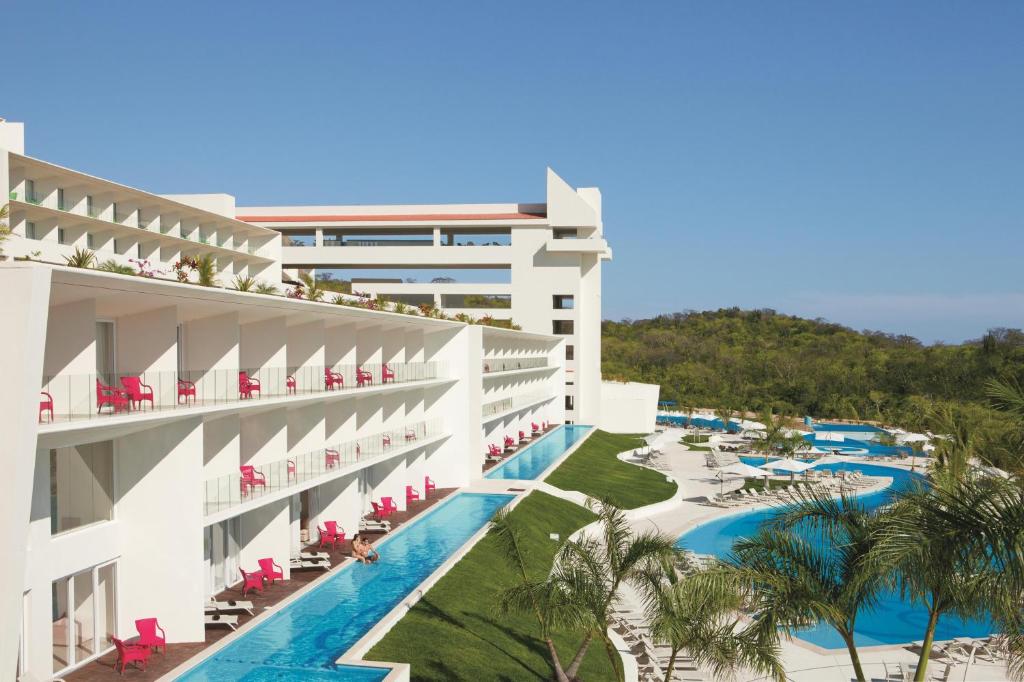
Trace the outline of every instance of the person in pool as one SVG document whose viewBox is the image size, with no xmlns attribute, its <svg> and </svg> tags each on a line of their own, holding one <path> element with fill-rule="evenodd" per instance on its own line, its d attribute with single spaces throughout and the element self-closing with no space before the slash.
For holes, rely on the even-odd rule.
<svg viewBox="0 0 1024 682">
<path fill-rule="evenodd" d="M 352 555 L 359 561 L 365 564 L 374 562 L 379 559 L 379 554 L 372 547 L 370 543 L 357 534 L 352 541 Z"/>
</svg>

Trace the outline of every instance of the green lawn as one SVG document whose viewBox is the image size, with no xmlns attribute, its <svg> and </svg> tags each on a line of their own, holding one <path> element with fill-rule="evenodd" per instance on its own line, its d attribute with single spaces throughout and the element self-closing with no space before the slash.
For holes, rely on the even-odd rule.
<svg viewBox="0 0 1024 682">
<path fill-rule="evenodd" d="M 685 444 L 701 444 L 709 442 L 710 438 L 710 435 L 702 434 L 689 434 L 682 437 L 681 442 Z"/>
<path fill-rule="evenodd" d="M 678 485 L 665 481 L 665 474 L 618 460 L 615 454 L 644 445 L 639 436 L 614 434 L 597 430 L 547 478 L 546 482 L 561 489 L 579 491 L 595 498 L 607 499 L 620 508 L 631 509 L 665 500 L 675 494 Z"/>
<path fill-rule="evenodd" d="M 404 662 L 412 665 L 412 680 L 550 680 L 552 676 L 545 645 L 538 638 L 537 624 L 532 616 L 500 616 L 492 610 L 497 592 L 515 583 L 515 575 L 491 537 L 485 537 L 436 584 L 366 656 L 368 660 Z M 532 559 L 531 569 L 539 579 L 549 570 L 557 546 L 548 533 L 558 533 L 564 541 L 575 530 L 595 519 L 592 513 L 572 503 L 534 491 L 512 511 L 525 531 L 524 544 Z M 580 676 L 588 681 L 615 680 L 615 675 L 602 646 L 589 648 Z M 573 634 L 562 634 L 554 639 L 561 657 L 567 666 L 581 638 Z"/>
</svg>

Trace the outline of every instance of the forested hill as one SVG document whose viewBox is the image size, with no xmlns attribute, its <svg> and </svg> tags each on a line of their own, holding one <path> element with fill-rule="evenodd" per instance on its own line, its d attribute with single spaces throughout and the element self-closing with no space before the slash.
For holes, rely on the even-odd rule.
<svg viewBox="0 0 1024 682">
<path fill-rule="evenodd" d="M 677 313 L 644 320 L 603 323 L 603 370 L 605 378 L 660 383 L 662 400 L 674 400 L 684 406 L 727 407 L 734 409 L 758 409 L 770 404 L 780 413 L 838 418 L 876 419 L 913 427 L 922 424 L 929 405 L 935 400 L 962 403 L 985 403 L 984 381 L 996 376 L 1024 382 L 1024 331 L 1004 329 L 991 330 L 978 340 L 958 345 L 924 345 L 912 337 L 858 331 L 835 324 L 779 314 L 770 310 L 745 311 L 733 308 L 710 312 Z"/>
</svg>

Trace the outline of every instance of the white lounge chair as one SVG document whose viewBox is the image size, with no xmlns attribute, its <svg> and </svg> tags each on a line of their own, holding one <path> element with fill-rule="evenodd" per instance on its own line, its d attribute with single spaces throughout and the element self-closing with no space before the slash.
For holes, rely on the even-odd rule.
<svg viewBox="0 0 1024 682">
<path fill-rule="evenodd" d="M 222 601 L 217 601 L 212 599 L 204 605 L 204 613 L 211 614 L 221 613 L 235 611 L 244 611 L 252 615 L 254 606 L 252 601 L 238 601 L 234 600 Z"/>
<path fill-rule="evenodd" d="M 319 569 L 327 571 L 330 570 L 331 566 L 329 559 L 325 559 L 307 560 L 299 558 L 292 558 L 290 561 L 290 570 Z"/>
<path fill-rule="evenodd" d="M 304 560 L 310 561 L 321 560 L 330 560 L 330 555 L 325 552 L 300 552 L 299 557 Z"/>
<path fill-rule="evenodd" d="M 205 626 L 225 625 L 235 630 L 238 623 L 238 615 L 216 614 L 206 614 L 204 621 Z"/>
</svg>

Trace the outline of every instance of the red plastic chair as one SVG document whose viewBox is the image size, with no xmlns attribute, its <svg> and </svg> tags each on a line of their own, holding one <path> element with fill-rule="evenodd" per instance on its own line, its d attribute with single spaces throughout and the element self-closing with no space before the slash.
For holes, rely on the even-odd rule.
<svg viewBox="0 0 1024 682">
<path fill-rule="evenodd" d="M 296 477 L 296 463 L 292 460 L 288 459 L 287 462 L 287 475 L 289 480 L 290 480 Z"/>
<path fill-rule="evenodd" d="M 417 435 L 415 431 L 416 430 L 408 429 L 405 432 L 405 439 L 407 442 L 413 440 L 417 440 Z"/>
<path fill-rule="evenodd" d="M 390 435 L 384 435 L 382 439 L 382 444 L 384 448 L 390 447 L 392 443 Z"/>
<path fill-rule="evenodd" d="M 243 496 L 247 495 L 249 490 L 251 490 L 258 486 L 266 488 L 266 480 L 264 474 L 256 470 L 253 465 L 243 465 L 239 467 L 241 476 L 240 480 L 241 492 Z"/>
<path fill-rule="evenodd" d="M 135 644 L 127 644 L 122 640 L 114 637 L 110 637 L 117 651 L 117 658 L 114 665 L 115 672 L 120 665 L 120 674 L 123 675 L 126 667 L 129 663 L 134 663 L 136 667 L 142 670 L 146 669 L 151 652 L 150 648 L 146 646 Z"/>
<path fill-rule="evenodd" d="M 325 367 L 325 386 L 327 390 L 333 390 L 335 386 L 344 387 L 344 378 L 342 374 L 334 372 L 330 369 Z"/>
<path fill-rule="evenodd" d="M 536 434 L 540 432 L 540 427 L 535 423 L 531 423 L 531 427 L 532 433 Z"/>
<path fill-rule="evenodd" d="M 165 654 L 167 649 L 165 632 L 158 622 L 157 618 L 136 619 L 135 624 L 139 635 L 137 640 L 132 644 L 147 647 L 157 650 L 157 653 L 162 646 Z"/>
<path fill-rule="evenodd" d="M 292 376 L 286 376 L 286 393 L 292 394 L 296 394 L 297 390 L 297 384 L 295 378 Z"/>
<path fill-rule="evenodd" d="M 365 371 L 361 368 L 357 368 L 356 372 L 357 382 L 357 387 L 362 387 L 367 384 L 372 384 L 373 382 L 372 374 L 368 371 Z"/>
<path fill-rule="evenodd" d="M 382 497 L 381 500 L 382 506 L 381 511 L 385 517 L 389 516 L 399 510 L 392 497 Z"/>
<path fill-rule="evenodd" d="M 139 409 L 142 402 L 147 401 L 154 407 L 154 393 L 151 386 L 143 383 L 140 377 L 128 376 L 126 377 L 121 377 L 120 381 L 128 395 L 135 409 Z"/>
<path fill-rule="evenodd" d="M 429 476 L 425 476 L 424 481 L 425 496 L 429 496 L 430 493 L 436 490 L 436 485 Z"/>
<path fill-rule="evenodd" d="M 490 444 L 488 447 L 488 454 L 492 456 L 499 457 L 502 455 L 502 450 L 498 445 L 494 444 Z"/>
<path fill-rule="evenodd" d="M 122 410 L 126 411 L 130 411 L 130 400 L 127 392 L 121 389 L 115 387 L 102 384 L 97 377 L 96 382 L 97 412 L 98 414 L 104 405 L 109 405 L 112 409 L 112 413 L 116 413 Z"/>
<path fill-rule="evenodd" d="M 246 572 L 244 569 L 239 568 L 240 572 L 243 576 L 244 582 L 242 589 L 242 596 L 245 597 L 249 590 L 255 589 L 259 593 L 263 593 L 263 573 L 258 571 L 251 573 Z"/>
<path fill-rule="evenodd" d="M 344 541 L 346 536 L 344 529 L 337 526 L 337 521 L 325 521 L 324 525 L 328 533 L 337 537 L 339 542 Z"/>
<path fill-rule="evenodd" d="M 44 391 L 40 391 L 41 396 L 45 396 L 45 400 L 40 400 L 39 409 L 38 421 L 42 422 L 43 413 L 48 411 L 50 423 L 54 420 L 54 402 L 51 394 Z"/>
<path fill-rule="evenodd" d="M 260 393 L 261 387 L 259 380 L 254 377 L 250 377 L 245 371 L 239 371 L 239 393 L 241 398 L 251 398 L 253 392 Z"/>
<path fill-rule="evenodd" d="M 516 446 L 516 442 L 513 438 L 509 436 L 504 436 L 504 446 L 505 450 L 515 450 Z"/>
<path fill-rule="evenodd" d="M 340 454 L 338 451 L 330 449 L 325 449 L 325 468 L 333 468 L 340 465 Z"/>
<path fill-rule="evenodd" d="M 376 502 L 371 501 L 371 506 L 373 510 L 373 516 L 375 520 L 379 521 L 383 519 L 386 515 L 381 505 Z"/>
<path fill-rule="evenodd" d="M 417 501 L 421 499 L 419 493 L 410 485 L 406 485 L 406 493 L 407 507 L 412 501 Z"/>
<path fill-rule="evenodd" d="M 196 398 L 196 384 L 193 382 L 178 378 L 177 381 L 177 400 L 180 405 L 183 396 L 185 399 L 185 403 L 187 406 L 190 396 L 194 404 Z"/>
<path fill-rule="evenodd" d="M 282 567 L 274 562 L 272 558 L 264 558 L 258 560 L 263 578 L 273 584 L 275 580 L 284 580 Z"/>
<path fill-rule="evenodd" d="M 520 430 L 518 433 L 520 443 L 526 442 L 528 439 L 524 431 Z"/>
<path fill-rule="evenodd" d="M 344 542 L 344 537 L 339 538 L 336 533 L 331 533 L 318 525 L 317 529 L 320 536 L 319 548 L 323 548 L 327 546 L 334 548 L 338 542 Z"/>
<path fill-rule="evenodd" d="M 394 371 L 389 368 L 387 364 L 382 364 L 382 384 L 387 383 L 389 379 L 393 384 L 395 380 L 395 375 Z"/>
</svg>

